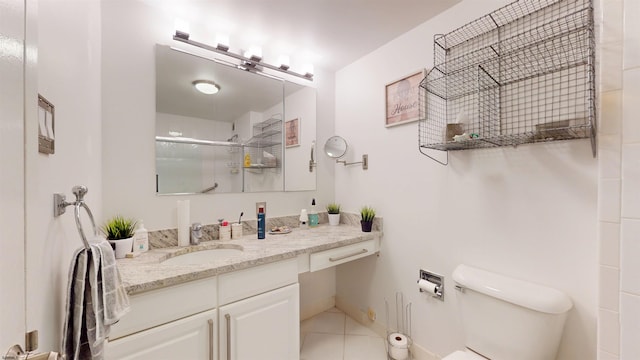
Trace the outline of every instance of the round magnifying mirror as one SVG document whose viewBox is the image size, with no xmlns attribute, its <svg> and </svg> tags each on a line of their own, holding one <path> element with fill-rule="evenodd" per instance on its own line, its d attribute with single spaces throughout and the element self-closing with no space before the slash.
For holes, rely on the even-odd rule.
<svg viewBox="0 0 640 360">
<path fill-rule="evenodd" d="M 324 150 L 327 155 L 332 158 L 340 158 L 346 154 L 347 148 L 347 143 L 345 139 L 339 136 L 331 136 L 326 142 L 324 146 Z"/>
</svg>

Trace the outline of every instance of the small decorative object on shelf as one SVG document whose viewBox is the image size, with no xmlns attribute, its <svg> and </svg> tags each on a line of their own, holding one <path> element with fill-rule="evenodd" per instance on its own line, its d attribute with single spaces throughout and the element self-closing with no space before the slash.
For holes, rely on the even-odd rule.
<svg viewBox="0 0 640 360">
<path fill-rule="evenodd" d="M 524 0 L 514 2 L 444 35 L 434 36 L 434 65 L 420 84 L 419 148 L 421 153 L 444 165 L 448 165 L 448 153 L 445 161 L 436 151 L 462 150 L 506 146 L 517 146 L 521 144 L 574 139 L 590 139 L 595 158 L 596 115 L 595 100 L 595 45 L 593 0 Z"/>
<path fill-rule="evenodd" d="M 340 204 L 335 203 L 331 203 L 329 204 L 328 204 L 326 208 L 327 208 L 329 223 L 331 226 L 335 226 L 339 225 L 340 221 Z"/>
<path fill-rule="evenodd" d="M 132 252 L 133 238 L 135 232 L 137 221 L 129 218 L 125 218 L 119 215 L 117 215 L 105 222 L 101 229 L 114 250 L 116 259 L 124 258 L 126 254 Z"/>
<path fill-rule="evenodd" d="M 372 207 L 368 206 L 363 206 L 360 211 L 361 217 L 361 227 L 363 232 L 371 232 L 372 228 L 373 221 L 375 217 L 375 211 Z"/>
</svg>

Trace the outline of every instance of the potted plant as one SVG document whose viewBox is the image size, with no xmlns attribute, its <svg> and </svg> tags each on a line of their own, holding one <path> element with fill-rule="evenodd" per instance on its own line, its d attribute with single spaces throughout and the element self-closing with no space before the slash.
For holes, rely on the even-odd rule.
<svg viewBox="0 0 640 360">
<path fill-rule="evenodd" d="M 340 204 L 334 203 L 329 203 L 326 208 L 328 213 L 329 223 L 331 226 L 335 226 L 339 225 L 340 221 Z"/>
<path fill-rule="evenodd" d="M 133 236 L 135 232 L 137 221 L 117 215 L 105 222 L 101 229 L 114 250 L 116 258 L 124 258 L 128 252 L 132 252 Z"/>
<path fill-rule="evenodd" d="M 363 206 L 360 211 L 361 217 L 361 227 L 363 232 L 371 232 L 374 216 L 375 218 L 375 210 L 371 207 L 367 206 Z"/>
</svg>

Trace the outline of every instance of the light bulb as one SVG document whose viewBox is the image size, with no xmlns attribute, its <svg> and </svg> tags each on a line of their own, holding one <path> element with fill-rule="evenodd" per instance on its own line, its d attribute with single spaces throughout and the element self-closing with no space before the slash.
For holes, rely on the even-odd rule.
<svg viewBox="0 0 640 360">
<path fill-rule="evenodd" d="M 262 60 L 262 50 L 259 46 L 254 46 L 249 48 L 249 50 L 245 52 L 245 57 L 246 57 L 254 61 L 258 62 Z"/>
<path fill-rule="evenodd" d="M 217 34 L 216 39 L 216 46 L 219 50 L 228 51 L 229 49 L 229 36 L 225 34 Z"/>
<path fill-rule="evenodd" d="M 303 68 L 303 74 L 309 76 L 313 76 L 314 74 L 314 66 L 311 64 L 306 64 Z"/>
<path fill-rule="evenodd" d="M 182 19 L 176 19 L 173 23 L 174 31 L 174 33 L 180 32 L 188 35 L 189 33 L 189 23 L 186 21 Z"/>
<path fill-rule="evenodd" d="M 288 70 L 290 66 L 290 60 L 289 56 L 285 55 L 281 55 L 279 58 L 278 62 L 280 65 L 279 67 L 284 70 Z"/>
</svg>

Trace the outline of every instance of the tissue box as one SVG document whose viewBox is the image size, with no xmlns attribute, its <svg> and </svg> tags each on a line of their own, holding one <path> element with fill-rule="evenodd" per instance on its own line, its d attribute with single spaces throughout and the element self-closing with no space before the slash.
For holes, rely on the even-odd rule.
<svg viewBox="0 0 640 360">
<path fill-rule="evenodd" d="M 463 124 L 457 123 L 453 123 L 451 124 L 447 124 L 446 126 L 446 130 L 445 141 L 453 141 L 453 137 L 456 135 L 461 135 L 464 133 L 464 129 Z"/>
<path fill-rule="evenodd" d="M 277 167 L 277 158 L 273 155 L 265 151 L 263 151 L 263 164 L 264 166 L 273 167 Z"/>
<path fill-rule="evenodd" d="M 567 139 L 571 138 L 571 133 L 570 128 L 572 124 L 570 120 L 564 120 L 560 121 L 545 123 L 535 125 L 535 131 L 534 140 L 556 140 Z"/>
</svg>

